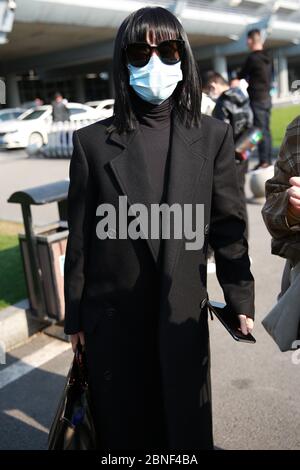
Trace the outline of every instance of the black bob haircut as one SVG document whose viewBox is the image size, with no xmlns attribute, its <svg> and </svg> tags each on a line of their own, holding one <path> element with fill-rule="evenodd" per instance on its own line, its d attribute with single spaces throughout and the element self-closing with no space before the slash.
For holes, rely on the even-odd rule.
<svg viewBox="0 0 300 470">
<path fill-rule="evenodd" d="M 136 129 L 136 118 L 132 110 L 130 94 L 135 91 L 130 90 L 129 79 L 129 72 L 126 66 L 126 58 L 124 50 L 124 46 L 130 43 L 140 41 L 146 41 L 147 32 L 149 32 L 149 38 L 154 39 L 158 43 L 164 40 L 173 39 L 181 39 L 185 41 L 183 57 L 182 56 L 181 65 L 183 76 L 183 80 L 178 82 L 177 86 L 172 95 L 173 99 L 173 109 L 178 115 L 180 120 L 187 128 L 194 127 L 200 127 L 201 117 L 201 105 L 202 87 L 200 75 L 186 34 L 179 20 L 168 10 L 162 7 L 154 7 L 148 6 L 135 11 L 127 16 L 120 26 L 115 39 L 113 59 L 113 70 L 115 94 L 114 113 L 114 118 L 112 123 L 107 129 L 107 133 L 117 129 L 118 134 Z"/>
</svg>

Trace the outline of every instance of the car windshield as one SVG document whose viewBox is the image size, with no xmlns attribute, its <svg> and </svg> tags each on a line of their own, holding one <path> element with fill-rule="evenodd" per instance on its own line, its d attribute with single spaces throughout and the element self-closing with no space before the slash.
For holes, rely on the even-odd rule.
<svg viewBox="0 0 300 470">
<path fill-rule="evenodd" d="M 37 119 L 42 116 L 45 112 L 45 110 L 33 110 L 33 111 L 23 117 L 21 115 L 19 119 L 24 120 L 28 120 Z"/>
</svg>

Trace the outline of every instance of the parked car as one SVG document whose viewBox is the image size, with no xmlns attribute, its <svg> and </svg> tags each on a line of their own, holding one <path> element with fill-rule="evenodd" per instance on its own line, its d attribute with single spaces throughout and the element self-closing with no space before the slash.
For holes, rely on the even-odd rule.
<svg viewBox="0 0 300 470">
<path fill-rule="evenodd" d="M 113 112 L 114 103 L 114 99 L 105 99 L 107 100 L 94 101 L 90 101 L 86 103 L 85 104 L 94 108 L 98 115 L 98 119 L 103 119 L 112 116 Z"/>
<path fill-rule="evenodd" d="M 0 110 L 0 123 L 11 120 L 15 119 L 23 113 L 24 113 L 25 109 L 23 108 L 6 108 Z"/>
<path fill-rule="evenodd" d="M 16 119 L 1 123 L 0 121 L 0 148 L 24 148 L 30 145 L 34 144 L 38 147 L 40 147 L 47 142 L 48 131 L 52 121 L 52 105 L 43 105 L 43 106 L 32 108 L 24 112 Z M 87 120 L 97 120 L 98 115 L 94 109 L 86 105 L 78 103 L 68 103 L 67 106 L 70 111 L 70 121 Z"/>
</svg>

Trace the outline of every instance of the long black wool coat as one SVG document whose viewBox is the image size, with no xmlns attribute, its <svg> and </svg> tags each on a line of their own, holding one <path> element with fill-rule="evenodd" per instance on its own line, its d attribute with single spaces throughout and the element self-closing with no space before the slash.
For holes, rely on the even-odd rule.
<svg viewBox="0 0 300 470">
<path fill-rule="evenodd" d="M 65 333 L 70 334 L 84 330 L 95 419 L 99 434 L 99 449 L 185 450 L 213 448 L 210 370 L 210 360 L 206 281 L 207 243 L 214 249 L 218 277 L 227 303 L 237 312 L 254 316 L 254 282 L 250 270 L 247 241 L 244 236 L 245 224 L 237 180 L 231 126 L 203 115 L 201 127 L 188 129 L 173 114 L 170 164 L 166 204 L 204 204 L 203 248 L 196 250 L 186 250 L 185 238 L 164 240 L 163 258 L 159 257 L 157 240 L 148 238 L 120 239 L 114 227 L 108 227 L 108 238 L 98 239 L 96 228 L 101 218 L 95 212 L 101 203 L 113 204 L 118 215 L 119 196 L 127 196 L 129 205 L 142 202 L 146 207 L 155 202 L 143 155 L 143 143 L 139 126 L 133 131 L 121 134 L 105 131 L 113 118 L 104 119 L 75 132 L 73 137 L 74 149 L 70 165 L 70 184 L 68 198 L 69 235 L 65 263 Z"/>
</svg>

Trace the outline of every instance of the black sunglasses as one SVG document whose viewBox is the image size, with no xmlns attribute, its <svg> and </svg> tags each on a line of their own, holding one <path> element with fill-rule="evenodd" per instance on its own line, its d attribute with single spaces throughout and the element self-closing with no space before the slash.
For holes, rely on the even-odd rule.
<svg viewBox="0 0 300 470">
<path fill-rule="evenodd" d="M 184 50 L 184 40 L 178 39 L 174 40 L 166 40 L 159 43 L 158 45 L 154 46 L 149 45 L 147 42 L 136 42 L 128 44 L 124 48 L 127 58 L 128 62 L 132 65 L 136 67 L 142 67 L 146 65 L 149 61 L 151 57 L 153 48 L 157 50 L 160 58 L 163 63 L 168 65 L 172 65 L 178 63 L 182 58 Z"/>
</svg>

